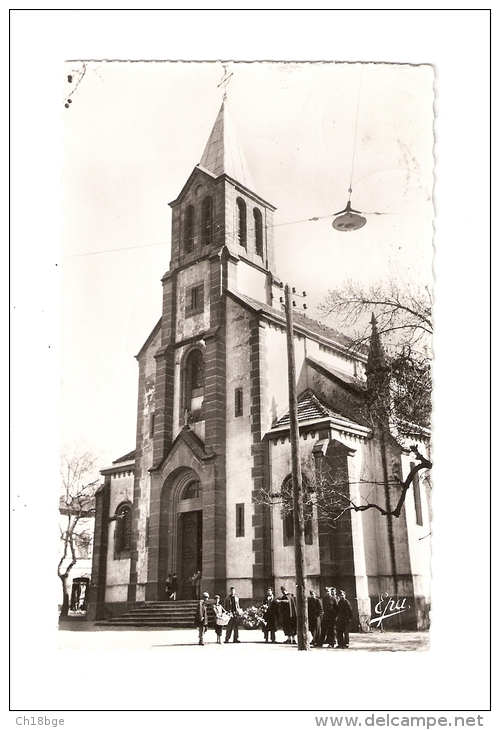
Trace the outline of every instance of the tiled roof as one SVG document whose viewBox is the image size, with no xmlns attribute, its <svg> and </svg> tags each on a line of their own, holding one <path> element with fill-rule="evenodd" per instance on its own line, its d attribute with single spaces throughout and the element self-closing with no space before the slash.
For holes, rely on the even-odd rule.
<svg viewBox="0 0 500 730">
<path fill-rule="evenodd" d="M 307 362 L 315 368 L 325 371 L 335 379 L 339 381 L 353 389 L 358 393 L 364 393 L 365 389 L 358 378 L 338 369 L 327 363 L 319 361 L 314 358 L 307 356 L 306 358 Z"/>
<path fill-rule="evenodd" d="M 315 420 L 322 420 L 326 418 L 331 418 L 344 423 L 347 428 L 352 427 L 365 429 L 365 427 L 347 418 L 341 414 L 334 411 L 320 401 L 310 390 L 307 390 L 299 396 L 297 405 L 298 407 L 298 422 L 303 422 Z M 289 426 L 290 422 L 289 412 L 287 412 L 274 424 L 273 429 L 280 429 Z"/>
<path fill-rule="evenodd" d="M 293 317 L 294 325 L 301 329 L 306 331 L 311 334 L 316 335 L 335 344 L 340 345 L 344 350 L 352 348 L 353 344 L 352 340 L 338 331 L 319 322 L 298 311 L 293 311 Z M 285 326 L 285 316 L 283 312 L 269 305 L 263 303 L 241 293 L 229 290 L 230 295 L 248 306 L 256 312 L 260 312 L 273 318 L 281 321 Z M 356 348 L 356 355 L 364 354 L 363 348 L 360 349 Z"/>
<path fill-rule="evenodd" d="M 139 359 L 153 340 L 156 335 L 160 330 L 162 321 L 161 316 L 160 318 L 151 332 L 148 336 L 141 348 L 135 357 L 137 359 Z"/>
<path fill-rule="evenodd" d="M 135 450 L 133 450 L 125 455 L 113 461 L 112 464 L 117 464 L 123 462 L 130 461 L 135 459 L 135 454 L 136 454 Z"/>
<path fill-rule="evenodd" d="M 312 319 L 304 314 L 293 311 L 293 317 L 294 323 L 307 329 L 311 332 L 324 338 L 329 339 L 339 344 L 348 349 L 353 347 L 353 341 L 348 337 L 333 328 L 323 324 L 316 320 Z"/>
</svg>

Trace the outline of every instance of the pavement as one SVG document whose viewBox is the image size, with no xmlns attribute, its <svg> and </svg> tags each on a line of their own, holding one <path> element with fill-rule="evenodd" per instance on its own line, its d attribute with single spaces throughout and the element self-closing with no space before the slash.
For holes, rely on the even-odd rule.
<svg viewBox="0 0 500 730">
<path fill-rule="evenodd" d="M 255 651 L 270 652 L 297 651 L 297 646 L 285 644 L 283 632 L 277 631 L 277 644 L 265 644 L 262 631 L 241 629 L 239 633 L 240 643 L 216 644 L 216 636 L 213 628 L 207 631 L 204 647 L 198 647 L 198 633 L 196 628 L 179 629 L 175 628 L 144 628 L 97 626 L 91 621 L 70 619 L 59 622 L 58 644 L 61 649 L 85 649 L 89 650 L 126 649 L 153 650 L 163 651 L 172 647 L 196 648 L 196 651 L 213 652 Z M 321 648 L 312 648 L 312 652 L 322 653 L 357 652 L 392 652 L 425 651 L 429 649 L 429 632 L 383 632 L 376 630 L 369 633 L 351 633 L 349 650 Z"/>
</svg>

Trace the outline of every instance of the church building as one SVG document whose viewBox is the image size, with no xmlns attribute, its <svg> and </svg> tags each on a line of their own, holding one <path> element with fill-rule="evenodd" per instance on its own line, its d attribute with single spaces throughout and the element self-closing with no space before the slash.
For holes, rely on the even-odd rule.
<svg viewBox="0 0 500 730">
<path fill-rule="evenodd" d="M 161 316 L 137 355 L 139 370 L 136 449 L 101 471 L 105 480 L 97 494 L 90 614 L 94 619 L 115 616 L 141 603 L 164 600 L 167 575 L 178 575 L 177 600 L 192 599 L 192 576 L 201 573 L 201 590 L 224 597 L 234 585 L 243 607 L 263 601 L 267 587 L 295 592 L 293 519 L 283 507 L 291 477 L 286 336 L 282 281 L 275 269 L 273 207 L 254 187 L 224 101 L 199 162 L 172 203 L 171 266 L 162 278 L 163 302 Z M 404 480 L 415 457 L 395 439 L 383 436 L 367 419 L 363 408 L 371 350 L 354 350 L 349 338 L 305 315 L 298 300 L 293 320 L 301 455 L 305 488 L 314 492 L 316 481 L 326 474 L 344 490 L 345 503 L 369 499 L 394 508 L 401 489 L 394 475 Z M 383 599 L 395 596 L 405 608 L 394 627 L 424 628 L 428 627 L 430 584 L 429 493 L 423 478 L 415 477 L 399 519 L 375 511 L 346 511 L 336 521 L 313 506 L 305 523 L 307 587 L 323 595 L 326 585 L 345 590 L 356 615 L 352 629 L 368 627 Z"/>
</svg>

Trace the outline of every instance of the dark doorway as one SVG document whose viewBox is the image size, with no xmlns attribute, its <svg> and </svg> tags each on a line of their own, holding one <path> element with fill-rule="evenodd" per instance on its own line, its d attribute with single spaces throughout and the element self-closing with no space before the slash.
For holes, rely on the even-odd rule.
<svg viewBox="0 0 500 730">
<path fill-rule="evenodd" d="M 179 514 L 178 533 L 177 566 L 179 582 L 178 598 L 184 600 L 198 599 L 200 580 L 191 580 L 198 574 L 201 579 L 202 561 L 202 511 L 196 511 L 186 512 Z"/>
<path fill-rule="evenodd" d="M 88 599 L 89 578 L 84 577 L 81 577 L 73 579 L 70 604 L 70 611 L 75 612 L 80 612 L 84 613 L 87 609 Z"/>
</svg>

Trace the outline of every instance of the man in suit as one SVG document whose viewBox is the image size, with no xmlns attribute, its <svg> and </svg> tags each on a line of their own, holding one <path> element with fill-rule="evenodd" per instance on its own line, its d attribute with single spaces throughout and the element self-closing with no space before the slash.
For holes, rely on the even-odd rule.
<svg viewBox="0 0 500 730">
<path fill-rule="evenodd" d="M 323 599 L 323 609 L 322 630 L 320 640 L 319 638 L 318 646 L 322 646 L 327 641 L 329 648 L 333 648 L 335 645 L 335 624 L 337 616 L 337 604 L 336 589 L 333 587 L 326 587 L 326 595 Z"/>
<path fill-rule="evenodd" d="M 224 602 L 224 609 L 232 615 L 227 626 L 225 638 L 225 643 L 228 643 L 233 632 L 233 643 L 240 643 L 238 636 L 238 618 L 240 611 L 239 599 L 235 592 L 235 587 L 230 587 L 230 593 L 226 598 Z"/>
<path fill-rule="evenodd" d="M 349 624 L 353 614 L 350 602 L 347 600 L 345 592 L 341 590 L 337 608 L 337 621 L 336 626 L 338 646 L 337 648 L 345 649 L 349 647 Z"/>
<path fill-rule="evenodd" d="M 198 629 L 199 635 L 199 645 L 204 646 L 204 634 L 206 633 L 208 626 L 208 604 L 209 594 L 205 592 L 202 599 L 198 603 L 195 620 L 195 623 Z"/>
<path fill-rule="evenodd" d="M 277 604 L 274 595 L 273 590 L 269 588 L 263 604 L 264 617 L 265 623 L 262 628 L 264 635 L 265 642 L 268 643 L 270 633 L 271 637 L 271 642 L 276 644 L 277 616 Z"/>
<path fill-rule="evenodd" d="M 321 601 L 316 595 L 314 591 L 310 590 L 308 600 L 307 598 L 308 608 L 309 629 L 312 635 L 312 639 L 311 646 L 320 646 L 322 628 L 321 625 L 321 617 L 323 613 L 323 609 Z"/>
</svg>

